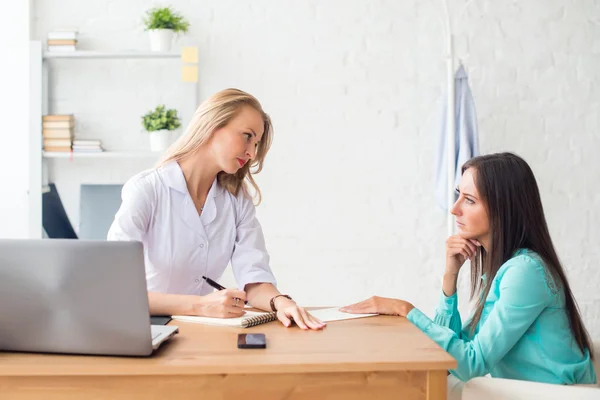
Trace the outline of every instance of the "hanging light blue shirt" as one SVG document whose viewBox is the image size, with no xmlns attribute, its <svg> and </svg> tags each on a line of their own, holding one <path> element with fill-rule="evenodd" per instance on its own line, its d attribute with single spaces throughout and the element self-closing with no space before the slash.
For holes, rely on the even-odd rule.
<svg viewBox="0 0 600 400">
<path fill-rule="evenodd" d="M 479 155 L 479 145 L 477 121 L 475 106 L 466 71 L 464 67 L 460 65 L 455 74 L 455 156 L 452 162 L 454 181 L 453 187 L 457 187 L 460 181 L 462 174 L 461 168 L 464 163 L 470 159 Z M 449 138 L 447 136 L 446 102 L 444 102 L 444 107 L 442 118 L 441 132 L 438 144 L 438 157 L 436 158 L 435 177 L 436 184 L 435 195 L 440 207 L 445 210 L 447 209 L 448 173 L 448 167 L 447 150 Z"/>
<path fill-rule="evenodd" d="M 461 327 L 461 319 L 457 306 L 457 294 L 447 297 L 442 293 L 433 321 L 415 307 L 407 316 L 409 320 L 457 360 L 457 368 L 449 372 L 463 381 L 490 373 L 492 377 L 561 384 L 596 384 L 595 373 L 588 348 L 582 353 L 571 333 L 565 307 L 565 295 L 561 287 L 557 286 L 538 255 L 530 250 L 521 249 L 498 270 L 486 300 L 482 316 L 473 333 L 465 326 Z"/>
</svg>

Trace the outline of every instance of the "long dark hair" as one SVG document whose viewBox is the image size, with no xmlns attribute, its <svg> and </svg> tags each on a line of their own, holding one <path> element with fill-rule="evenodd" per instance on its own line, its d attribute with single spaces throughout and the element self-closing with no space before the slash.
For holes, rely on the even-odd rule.
<svg viewBox="0 0 600 400">
<path fill-rule="evenodd" d="M 482 248 L 471 268 L 471 300 L 477 295 L 478 299 L 475 311 L 469 325 L 473 332 L 481 317 L 485 301 L 490 290 L 490 284 L 501 266 L 513 256 L 514 252 L 521 248 L 529 249 L 535 252 L 542 258 L 556 285 L 564 290 L 567 313 L 571 331 L 579 347 L 584 354 L 587 348 L 593 358 L 593 351 L 588 333 L 584 327 L 578 307 L 552 242 L 547 225 L 536 180 L 530 167 L 523 159 L 513 153 L 498 153 L 473 158 L 463 165 L 462 174 L 472 167 L 476 187 L 485 204 L 489 218 L 491 237 L 490 247 L 487 252 Z M 486 282 L 482 282 L 482 274 L 486 274 Z"/>
</svg>

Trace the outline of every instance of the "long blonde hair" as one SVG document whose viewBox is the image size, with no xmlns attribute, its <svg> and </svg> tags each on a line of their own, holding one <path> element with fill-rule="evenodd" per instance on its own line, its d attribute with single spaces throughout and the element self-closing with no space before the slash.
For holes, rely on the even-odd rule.
<svg viewBox="0 0 600 400">
<path fill-rule="evenodd" d="M 168 148 L 157 167 L 164 165 L 171 161 L 179 161 L 187 155 L 194 152 L 211 138 L 215 131 L 227 125 L 239 112 L 243 106 L 250 106 L 260 113 L 264 122 L 264 132 L 261 140 L 258 145 L 255 158 L 242 167 L 234 174 L 229 174 L 222 171 L 217 175 L 218 183 L 236 197 L 241 189 L 245 196 L 258 198 L 257 204 L 261 203 L 262 197 L 261 192 L 252 175 L 258 173 L 262 170 L 265 157 L 272 143 L 272 126 L 270 118 L 263 110 L 261 105 L 257 99 L 251 95 L 238 89 L 226 89 L 216 93 L 203 102 L 195 112 L 184 134 Z M 246 180 L 251 184 L 255 192 L 254 197 L 249 193 Z"/>
</svg>

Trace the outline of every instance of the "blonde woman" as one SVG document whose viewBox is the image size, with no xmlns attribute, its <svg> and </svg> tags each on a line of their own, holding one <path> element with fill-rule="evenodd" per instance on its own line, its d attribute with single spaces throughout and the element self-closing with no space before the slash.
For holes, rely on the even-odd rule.
<svg viewBox="0 0 600 400">
<path fill-rule="evenodd" d="M 276 288 L 276 280 L 271 270 L 261 227 L 255 216 L 255 207 L 249 192 L 248 183 L 261 201 L 261 193 L 252 176 L 251 167 L 256 174 L 262 170 L 264 160 L 271 144 L 273 132 L 270 119 L 255 97 L 240 90 L 226 89 L 213 95 L 197 109 L 184 135 L 169 148 L 157 168 L 142 172 L 129 180 L 123 187 L 122 204 L 108 233 L 108 240 L 134 240 L 143 242 L 151 315 L 197 315 L 222 318 L 238 317 L 244 314 L 244 301 L 260 309 L 277 311 L 278 319 L 286 326 L 290 326 L 292 318 L 301 329 L 320 329 L 325 325 L 296 304 L 290 296 L 281 294 Z M 217 281 L 230 262 L 239 288 L 215 291 L 203 277 Z"/>
</svg>

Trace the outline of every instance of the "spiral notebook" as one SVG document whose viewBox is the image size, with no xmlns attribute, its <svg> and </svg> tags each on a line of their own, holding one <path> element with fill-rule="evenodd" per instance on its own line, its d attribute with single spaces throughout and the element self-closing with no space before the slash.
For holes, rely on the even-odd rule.
<svg viewBox="0 0 600 400">
<path fill-rule="evenodd" d="M 266 312 L 246 311 L 246 314 L 240 317 L 234 318 L 216 318 L 196 316 L 187 316 L 173 315 L 171 319 L 187 322 L 199 323 L 203 324 L 219 326 L 226 326 L 247 328 L 276 320 L 277 317 L 275 312 Z"/>
<path fill-rule="evenodd" d="M 215 318 L 195 316 L 180 316 L 176 315 L 172 316 L 172 319 L 187 322 L 200 323 L 209 325 L 239 327 L 246 328 L 277 320 L 276 312 L 265 312 L 247 311 L 244 316 L 236 318 Z M 313 316 L 324 322 L 338 321 L 351 319 L 368 317 L 378 315 L 376 314 L 352 314 L 341 312 L 337 306 L 332 308 L 328 308 L 309 311 Z"/>
</svg>

